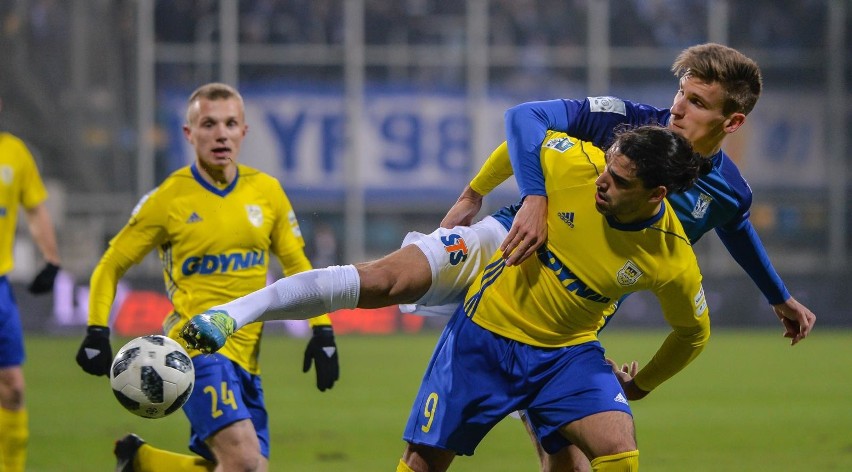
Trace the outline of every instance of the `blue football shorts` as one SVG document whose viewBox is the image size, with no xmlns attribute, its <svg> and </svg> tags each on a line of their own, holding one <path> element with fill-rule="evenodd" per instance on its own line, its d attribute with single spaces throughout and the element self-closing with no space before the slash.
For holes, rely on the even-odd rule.
<svg viewBox="0 0 852 472">
<path fill-rule="evenodd" d="M 13 293 L 11 284 L 5 275 L 0 278 L 0 368 L 4 368 L 22 366 L 25 359 L 24 341 L 23 332 L 18 306 Z"/>
<path fill-rule="evenodd" d="M 606 362 L 603 349 L 597 341 L 561 348 L 539 348 L 505 338 L 478 326 L 459 309 L 452 317 L 442 333 L 424 376 L 403 435 L 407 442 L 452 450 L 461 455 L 472 455 L 477 445 L 498 422 L 516 410 L 526 410 L 531 424 L 545 451 L 553 454 L 570 443 L 559 431 L 561 427 L 575 420 L 603 411 L 621 411 L 632 415 L 619 382 Z"/>
<path fill-rule="evenodd" d="M 259 441 L 262 455 L 269 459 L 269 436 L 268 419 L 260 377 L 249 373 L 237 364 L 220 354 L 201 354 L 192 358 L 196 376 L 193 391 L 183 409 L 191 425 L 191 431 L 189 449 L 208 460 L 214 461 L 214 457 L 205 440 L 221 429 L 240 420 L 251 419 Z"/>
</svg>

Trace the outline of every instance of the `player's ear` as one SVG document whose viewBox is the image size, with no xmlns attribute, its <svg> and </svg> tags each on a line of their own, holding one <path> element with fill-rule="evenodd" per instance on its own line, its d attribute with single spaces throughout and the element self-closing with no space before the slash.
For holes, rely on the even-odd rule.
<svg viewBox="0 0 852 472">
<path fill-rule="evenodd" d="M 650 194 L 649 201 L 656 204 L 662 201 L 667 195 L 667 190 L 665 186 L 657 186 L 656 188 L 652 189 Z"/>
<path fill-rule="evenodd" d="M 736 112 L 726 119 L 724 126 L 724 131 L 727 133 L 732 133 L 736 131 L 739 127 L 743 125 L 746 119 L 746 115 L 742 113 Z"/>
</svg>

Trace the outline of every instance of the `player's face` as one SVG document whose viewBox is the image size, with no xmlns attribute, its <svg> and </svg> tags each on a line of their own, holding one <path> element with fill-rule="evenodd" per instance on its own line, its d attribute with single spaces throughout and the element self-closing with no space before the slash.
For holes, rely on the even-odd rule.
<svg viewBox="0 0 852 472">
<path fill-rule="evenodd" d="M 621 223 L 632 223 L 646 220 L 652 216 L 657 208 L 660 200 L 654 197 L 659 190 L 645 188 L 644 184 L 636 175 L 636 169 L 631 160 L 613 147 L 606 154 L 606 166 L 604 171 L 596 180 L 597 191 L 595 195 L 595 201 L 596 209 L 602 214 L 614 218 Z"/>
<path fill-rule="evenodd" d="M 680 79 L 680 86 L 670 109 L 671 117 L 668 124 L 669 128 L 687 138 L 692 144 L 696 152 L 704 156 L 709 156 L 716 153 L 720 149 L 722 141 L 727 134 L 733 132 L 741 125 L 746 116 L 741 113 L 724 114 L 725 92 L 719 82 L 706 83 L 688 74 Z"/>
<path fill-rule="evenodd" d="M 236 164 L 242 141 L 247 131 L 247 127 L 244 122 L 244 112 L 241 102 L 236 98 L 210 100 L 201 98 L 192 103 L 188 115 L 190 119 L 188 124 L 184 126 L 184 133 L 193 148 L 200 165 L 207 169 L 222 169 Z"/>
</svg>

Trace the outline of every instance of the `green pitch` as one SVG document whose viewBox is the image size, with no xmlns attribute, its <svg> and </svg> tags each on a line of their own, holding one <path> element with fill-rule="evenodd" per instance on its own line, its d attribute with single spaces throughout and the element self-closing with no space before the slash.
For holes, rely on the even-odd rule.
<svg viewBox="0 0 852 472">
<path fill-rule="evenodd" d="M 633 404 L 643 470 L 656 471 L 852 471 L 852 370 L 847 365 L 852 356 L 852 331 L 831 331 L 818 327 L 811 337 L 792 349 L 777 332 L 715 331 L 707 349 L 690 367 L 645 399 Z M 405 445 L 400 438 L 419 380 L 439 333 L 382 337 L 343 336 L 338 339 L 341 356 L 341 380 L 333 390 L 321 393 L 315 389 L 313 373 L 301 374 L 302 351 L 306 341 L 267 334 L 263 346 L 264 384 L 271 422 L 272 454 L 270 471 L 393 471 Z M 112 448 L 114 440 L 132 430 L 157 447 L 185 453 L 189 426 L 181 412 L 160 420 L 140 419 L 123 410 L 112 395 L 106 378 L 96 378 L 82 372 L 72 360 L 80 339 L 73 337 L 28 337 L 27 342 L 28 362 L 26 366 L 31 432 L 28 472 L 113 470 Z M 458 457 L 452 471 L 537 471 L 536 459 L 520 422 L 507 418 L 484 440 L 473 457 Z M 615 326 L 601 338 L 611 357 L 618 361 L 647 360 L 664 337 L 661 331 L 626 332 Z M 125 340 L 114 339 L 114 350 Z"/>
</svg>

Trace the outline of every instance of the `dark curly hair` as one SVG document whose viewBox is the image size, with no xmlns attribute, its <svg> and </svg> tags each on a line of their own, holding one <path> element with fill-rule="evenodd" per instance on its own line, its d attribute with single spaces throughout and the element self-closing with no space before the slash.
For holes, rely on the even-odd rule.
<svg viewBox="0 0 852 472">
<path fill-rule="evenodd" d="M 663 127 L 650 125 L 635 127 L 620 127 L 615 130 L 615 139 L 609 150 L 618 152 L 629 158 L 636 167 L 636 175 L 648 189 L 663 185 L 669 193 L 679 193 L 690 189 L 699 177 L 709 172 L 712 167 L 711 159 L 703 158 L 694 151 L 688 140 L 681 135 Z"/>
</svg>

